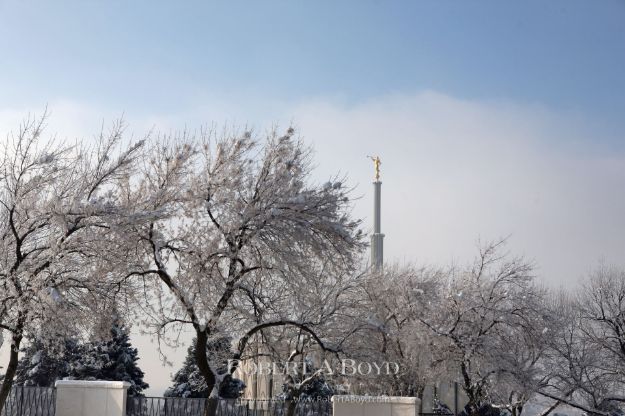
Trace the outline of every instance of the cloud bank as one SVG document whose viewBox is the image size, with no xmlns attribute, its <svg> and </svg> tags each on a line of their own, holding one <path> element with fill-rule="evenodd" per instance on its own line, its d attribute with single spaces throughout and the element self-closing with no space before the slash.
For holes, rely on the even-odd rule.
<svg viewBox="0 0 625 416">
<path fill-rule="evenodd" d="M 364 218 L 367 227 L 371 216 L 371 191 L 372 167 L 365 155 L 376 154 L 382 158 L 383 204 L 383 230 L 386 234 L 386 256 L 387 260 L 433 262 L 466 261 L 474 254 L 476 242 L 510 236 L 510 250 L 536 260 L 539 277 L 548 283 L 558 285 L 577 280 L 600 260 L 617 264 L 624 263 L 625 229 L 625 153 L 625 132 L 616 132 L 578 114 L 558 111 L 541 106 L 500 101 L 465 100 L 431 91 L 407 95 L 390 95 L 355 104 L 346 104 L 339 99 L 310 99 L 295 103 L 232 98 L 216 100 L 172 114 L 164 114 L 103 108 L 66 99 L 49 102 L 48 132 L 61 138 L 90 140 L 104 126 L 123 114 L 129 124 L 128 133 L 138 138 L 151 129 L 166 132 L 209 125 L 250 124 L 259 132 L 276 124 L 284 126 L 293 123 L 316 151 L 316 177 L 321 181 L 338 172 L 348 175 L 356 187 L 355 194 L 362 197 L 355 204 L 355 214 Z M 16 127 L 28 113 L 41 114 L 44 106 L 29 109 L 0 109 L 0 138 Z"/>
<path fill-rule="evenodd" d="M 382 157 L 383 205 L 383 230 L 386 234 L 386 258 L 432 262 L 466 261 L 474 254 L 477 239 L 488 240 L 510 236 L 510 250 L 536 261 L 538 276 L 548 284 L 561 285 L 577 280 L 601 260 L 621 264 L 624 260 L 625 235 L 621 232 L 625 225 L 625 153 L 615 145 L 613 133 L 592 120 L 584 120 L 578 114 L 558 112 L 543 107 L 502 102 L 482 102 L 457 99 L 434 91 L 408 96 L 389 96 L 351 107 L 324 101 L 302 103 L 292 114 L 302 132 L 315 145 L 320 171 L 327 173 L 340 168 L 359 183 L 358 192 L 365 195 L 356 208 L 358 215 L 370 217 L 370 185 L 372 169 L 365 158 L 365 154 L 378 154 Z"/>
</svg>

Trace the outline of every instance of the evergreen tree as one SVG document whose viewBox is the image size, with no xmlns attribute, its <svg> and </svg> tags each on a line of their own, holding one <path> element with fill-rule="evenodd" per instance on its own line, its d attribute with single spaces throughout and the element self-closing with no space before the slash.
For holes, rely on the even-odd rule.
<svg viewBox="0 0 625 416">
<path fill-rule="evenodd" d="M 51 346 L 47 346 L 39 340 L 33 340 L 24 351 L 24 355 L 19 359 L 16 375 L 15 384 L 25 386 L 52 387 L 56 381 L 65 378 L 69 375 L 72 363 L 76 361 L 80 353 L 80 347 L 76 339 L 65 339 L 63 346 L 55 348 Z"/>
<path fill-rule="evenodd" d="M 63 347 L 48 346 L 39 340 L 32 341 L 24 351 L 24 355 L 19 361 L 15 381 L 17 385 L 30 386 L 53 387 L 56 380 L 64 379 L 128 381 L 131 385 L 127 391 L 130 396 L 140 395 L 149 385 L 143 381 L 144 373 L 137 365 L 138 357 L 137 349 L 131 346 L 127 328 L 116 318 L 111 327 L 109 340 L 79 344 L 74 338 L 65 339 Z"/>
<path fill-rule="evenodd" d="M 176 372 L 172 380 L 174 384 L 167 389 L 164 395 L 166 397 L 174 397 L 197 398 L 208 397 L 209 392 L 205 380 L 197 367 L 195 355 L 196 347 L 196 340 L 195 337 L 187 350 L 187 355 L 184 361 L 182 368 Z M 229 375 L 224 378 L 219 393 L 222 398 L 239 398 L 246 385 L 243 381 Z M 209 358 L 230 353 L 230 340 L 226 337 L 221 337 L 214 341 L 208 343 L 207 349 Z M 220 368 L 219 371 L 224 372 L 226 368 Z"/>
<path fill-rule="evenodd" d="M 70 364 L 69 373 L 70 378 L 82 380 L 104 380 L 125 381 L 131 383 L 128 392 L 128 396 L 140 396 L 149 385 L 143 381 L 144 373 L 137 365 L 138 357 L 138 350 L 132 347 L 129 338 L 128 330 L 117 318 L 113 323 L 110 332 L 111 336 L 109 340 L 88 343 L 83 346 L 81 357 Z"/>
</svg>

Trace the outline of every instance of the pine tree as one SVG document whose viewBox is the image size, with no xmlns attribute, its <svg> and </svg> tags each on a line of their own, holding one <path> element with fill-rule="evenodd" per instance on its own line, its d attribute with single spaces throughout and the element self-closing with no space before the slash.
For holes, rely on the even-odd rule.
<svg viewBox="0 0 625 416">
<path fill-rule="evenodd" d="M 80 353 L 80 347 L 78 343 L 75 339 L 70 338 L 65 340 L 62 348 L 47 346 L 39 340 L 32 341 L 24 351 L 24 354 L 18 363 L 15 382 L 18 385 L 26 386 L 53 387 L 55 382 L 68 376 L 70 371 L 71 363 L 76 361 Z"/>
<path fill-rule="evenodd" d="M 117 318 L 113 323 L 110 332 L 111 336 L 110 340 L 88 343 L 83 346 L 81 357 L 70 364 L 69 377 L 82 380 L 104 380 L 125 381 L 131 383 L 128 392 L 128 396 L 141 396 L 143 390 L 150 386 L 143 380 L 144 374 L 137 364 L 138 358 L 138 350 L 132 347 L 129 338 L 128 330 Z"/>
<path fill-rule="evenodd" d="M 172 380 L 174 384 L 167 389 L 164 395 L 166 397 L 174 397 L 197 398 L 207 397 L 209 393 L 205 380 L 197 367 L 195 355 L 196 347 L 196 340 L 195 337 L 187 350 L 187 355 L 184 361 L 181 369 L 176 372 Z M 229 375 L 224 378 L 219 393 L 222 398 L 239 398 L 246 385 L 243 381 Z M 207 348 L 209 357 L 226 353 L 230 350 L 230 342 L 228 338 L 222 337 L 208 344 Z M 220 371 L 225 371 L 225 369 L 220 369 Z"/>
</svg>

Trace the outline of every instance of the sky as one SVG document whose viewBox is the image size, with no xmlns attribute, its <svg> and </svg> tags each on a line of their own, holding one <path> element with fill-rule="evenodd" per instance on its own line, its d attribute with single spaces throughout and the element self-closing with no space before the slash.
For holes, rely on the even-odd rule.
<svg viewBox="0 0 625 416">
<path fill-rule="evenodd" d="M 208 125 L 249 125 L 260 135 L 270 127 L 294 125 L 315 151 L 315 180 L 321 181 L 338 172 L 349 176 L 356 198 L 354 212 L 370 229 L 372 165 L 365 155 L 376 154 L 382 159 L 383 226 L 386 261 L 436 264 L 468 261 L 475 252 L 477 242 L 509 237 L 508 249 L 535 262 L 538 281 L 553 287 L 574 285 L 600 262 L 625 264 L 625 0 L 479 1 L 221 1 L 14 1 L 0 0 L 0 141 L 29 114 L 39 114 L 48 106 L 48 133 L 63 139 L 88 139 L 123 114 L 129 125 L 128 134 L 139 138 L 152 128 L 165 132 Z M 186 351 L 167 351 L 174 367 L 161 367 L 150 340 L 135 327 L 132 336 L 153 395 L 161 394 Z"/>
</svg>

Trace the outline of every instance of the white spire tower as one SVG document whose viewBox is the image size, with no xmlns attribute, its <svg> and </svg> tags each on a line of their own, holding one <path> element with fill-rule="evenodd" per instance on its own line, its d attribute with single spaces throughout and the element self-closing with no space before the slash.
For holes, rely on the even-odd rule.
<svg viewBox="0 0 625 416">
<path fill-rule="evenodd" d="M 371 266 L 373 271 L 380 272 L 383 270 L 383 244 L 384 234 L 381 233 L 381 193 L 380 168 L 381 162 L 379 156 L 374 157 L 368 156 L 373 160 L 375 168 L 375 178 L 373 183 L 374 187 L 374 222 L 373 233 L 371 237 Z"/>
</svg>

